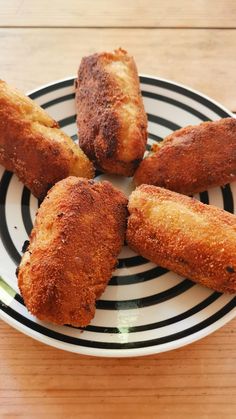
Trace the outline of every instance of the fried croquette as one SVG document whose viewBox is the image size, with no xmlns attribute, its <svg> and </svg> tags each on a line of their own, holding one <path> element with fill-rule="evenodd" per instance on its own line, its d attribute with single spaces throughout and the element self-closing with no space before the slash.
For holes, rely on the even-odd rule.
<svg viewBox="0 0 236 419">
<path fill-rule="evenodd" d="M 215 207 L 201 203 L 195 199 L 161 188 L 149 185 L 141 185 L 131 195 L 128 207 L 130 214 L 126 237 L 128 245 L 139 254 L 155 263 L 216 291 L 232 293 L 236 293 L 236 216 Z"/>
<path fill-rule="evenodd" d="M 72 139 L 60 130 L 58 123 L 49 116 L 45 111 L 29 98 L 3 81 L 0 81 L 0 162 L 6 169 L 15 173 L 18 177 L 31 191 L 36 197 L 41 199 L 45 196 L 48 189 L 58 181 L 70 175 L 91 178 L 95 175 L 92 164 L 84 153 L 77 145 L 73 143 Z"/>
<path fill-rule="evenodd" d="M 220 186 L 232 181 L 236 179 L 236 119 L 232 118 L 226 118 L 213 122 L 204 122 L 197 126 L 188 126 L 177 131 L 165 138 L 161 145 L 154 148 L 155 152 L 143 160 L 136 172 L 134 180 L 136 185 L 145 184 L 151 184 L 169 189 L 184 194 L 189 195 L 207 190 L 209 187 Z"/>
<path fill-rule="evenodd" d="M 104 290 L 117 263 L 117 258 L 123 244 L 126 225 L 127 207 L 127 200 L 125 196 L 108 182 L 95 183 L 94 181 L 73 177 L 68 177 L 55 185 L 48 193 L 37 213 L 35 224 L 30 237 L 30 243 L 22 258 L 18 271 L 18 284 L 25 303 L 29 311 L 40 319 L 61 325 L 66 324 L 81 327 L 88 325 L 95 313 L 95 303 Z"/>
<path fill-rule="evenodd" d="M 119 49 L 111 53 L 106 52 L 89 56 L 82 59 L 76 82 L 77 121 L 79 134 L 79 145 L 85 153 L 94 163 L 97 168 L 107 173 L 132 176 L 134 172 L 144 155 L 147 139 L 147 120 L 141 95 L 137 70 L 133 57 L 129 56 L 126 51 Z"/>
</svg>

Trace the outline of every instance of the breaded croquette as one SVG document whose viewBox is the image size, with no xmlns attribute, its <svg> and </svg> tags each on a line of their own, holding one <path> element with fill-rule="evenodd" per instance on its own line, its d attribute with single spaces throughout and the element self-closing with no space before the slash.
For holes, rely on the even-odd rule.
<svg viewBox="0 0 236 419">
<path fill-rule="evenodd" d="M 0 162 L 6 169 L 15 173 L 19 178 L 31 191 L 36 197 L 41 199 L 45 196 L 48 189 L 58 181 L 70 175 L 91 178 L 95 175 L 92 164 L 87 157 L 77 145 L 73 143 L 72 139 L 60 130 L 58 123 L 49 116 L 45 111 L 29 98 L 3 81 L 0 81 Z"/>
<path fill-rule="evenodd" d="M 94 163 L 97 168 L 108 173 L 132 176 L 143 157 L 147 140 L 147 120 L 140 91 L 139 80 L 136 66 L 133 57 L 129 56 L 126 51 L 119 49 L 111 53 L 104 52 L 83 58 L 80 66 L 76 83 L 77 120 L 80 146 L 86 154 Z"/>
<path fill-rule="evenodd" d="M 128 245 L 139 254 L 157 264 L 214 290 L 221 292 L 236 293 L 236 216 L 210 205 L 206 205 L 192 198 L 154 186 L 142 185 L 131 194 L 128 207 L 130 213 L 126 237 Z"/>
<path fill-rule="evenodd" d="M 25 303 L 29 311 L 40 319 L 57 324 L 68 324 L 76 326 L 86 326 L 94 316 L 96 299 L 100 297 L 108 282 L 117 263 L 117 258 L 123 244 L 126 225 L 127 207 L 127 198 L 108 182 L 95 183 L 94 181 L 73 177 L 68 177 L 55 185 L 48 193 L 37 213 L 35 224 L 30 237 L 30 243 L 27 250 L 24 254 L 18 270 L 18 284 Z"/>
<path fill-rule="evenodd" d="M 236 178 L 236 119 L 232 118 L 227 118 L 212 122 L 204 122 L 197 126 L 188 126 L 177 131 L 165 138 L 160 147 L 155 147 L 155 152 L 143 160 L 135 174 L 135 181 L 136 185 L 145 184 L 151 184 L 169 189 L 184 194 L 189 195 L 206 190 L 210 187 L 220 186 L 232 181 Z"/>
</svg>

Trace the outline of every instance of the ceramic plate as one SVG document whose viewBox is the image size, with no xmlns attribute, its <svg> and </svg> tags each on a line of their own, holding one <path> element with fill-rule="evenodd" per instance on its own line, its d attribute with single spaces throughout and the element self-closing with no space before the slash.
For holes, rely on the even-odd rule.
<svg viewBox="0 0 236 419">
<path fill-rule="evenodd" d="M 153 264 L 133 252 L 125 245 L 119 257 L 119 264 L 106 290 L 98 302 L 95 318 L 85 330 L 67 326 L 60 327 L 38 320 L 28 312 L 20 295 L 15 274 L 15 270 L 20 261 L 22 253 L 22 245 L 30 233 L 38 205 L 37 201 L 12 173 L 5 171 L 1 166 L 0 173 L 1 178 L 0 195 L 0 296 L 2 300 L 0 314 L 2 319 L 26 334 L 45 343 L 68 351 L 99 356 L 134 356 L 162 352 L 186 345 L 207 335 L 220 327 L 235 316 L 236 297 L 212 291 Z M 216 102 L 193 90 L 170 81 L 146 76 L 140 76 L 141 88 L 148 119 L 148 148 L 154 143 L 160 141 L 173 131 L 190 124 L 232 116 L 230 112 Z M 59 122 L 62 129 L 72 137 L 74 141 L 78 141 L 75 120 L 73 77 L 47 85 L 32 92 L 30 96 Z M 213 204 L 233 213 L 236 196 L 236 182 L 223 188 L 213 188 L 196 196 L 203 202 Z M 131 180 L 97 174 L 96 180 L 108 179 L 128 194 L 132 187 Z"/>
</svg>

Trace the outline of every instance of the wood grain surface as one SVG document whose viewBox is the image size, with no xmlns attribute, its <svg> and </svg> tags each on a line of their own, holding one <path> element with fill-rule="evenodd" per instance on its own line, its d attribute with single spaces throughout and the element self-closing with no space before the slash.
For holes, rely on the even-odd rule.
<svg viewBox="0 0 236 419">
<path fill-rule="evenodd" d="M 0 26 L 13 26 L 68 27 L 144 27 L 148 28 L 153 27 L 199 27 L 236 28 L 236 23 L 235 17 L 236 13 L 236 0 L 126 0 L 113 1 L 109 0 L 68 0 L 70 1 L 46 0 L 0 0 Z"/>
<path fill-rule="evenodd" d="M 218 101 L 231 110 L 236 111 L 235 77 L 236 73 L 236 30 L 156 29 L 84 29 L 41 29 L 37 28 L 31 29 L 12 29 L 0 29 L 1 73 L 0 77 L 26 91 L 48 82 L 76 74 L 82 56 L 91 54 L 96 51 L 110 50 L 122 46 L 135 56 L 139 72 L 169 79 L 185 84 L 206 94 Z"/>
<path fill-rule="evenodd" d="M 165 1 L 157 0 L 141 1 L 137 0 L 103 1 L 69 0 L 65 1 L 0 0 L 0 77 L 26 91 L 48 82 L 75 74 L 82 56 L 94 52 L 122 46 L 135 56 L 139 72 L 155 75 L 189 85 L 216 99 L 231 110 L 236 111 L 236 2 L 232 0 Z M 44 345 L 22 334 L 0 320 L 0 418 L 24 417 L 103 419 L 128 418 L 236 418 L 236 323 L 235 319 L 216 332 L 202 340 L 180 349 L 162 354 L 132 359 L 110 359 L 82 356 L 58 350 Z"/>
<path fill-rule="evenodd" d="M 81 356 L 45 346 L 18 332 L 1 322 L 0 327 L 1 338 L 0 343 L 0 378 L 0 415 L 8 414 L 17 416 L 19 414 L 29 417 L 40 415 L 63 417 L 98 418 L 168 418 L 235 418 L 236 406 L 236 330 L 236 319 L 209 337 L 181 349 L 157 355 L 127 359 L 113 359 Z"/>
</svg>

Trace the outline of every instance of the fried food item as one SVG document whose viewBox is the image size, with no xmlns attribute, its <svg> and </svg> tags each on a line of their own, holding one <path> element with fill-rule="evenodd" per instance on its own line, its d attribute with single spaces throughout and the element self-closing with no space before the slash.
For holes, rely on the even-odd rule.
<svg viewBox="0 0 236 419">
<path fill-rule="evenodd" d="M 143 160 L 135 174 L 134 178 L 136 185 L 145 184 L 151 184 L 169 189 L 184 194 L 189 195 L 206 190 L 210 187 L 219 186 L 223 185 L 236 179 L 236 119 L 232 118 L 226 118 L 213 122 L 204 122 L 197 126 L 188 126 L 177 131 L 165 138 L 161 145 L 154 148 L 155 152 Z"/>
<path fill-rule="evenodd" d="M 20 290 L 28 310 L 39 318 L 57 324 L 68 324 L 82 327 L 88 325 L 95 313 L 95 303 L 104 290 L 117 263 L 117 258 L 123 244 L 126 224 L 127 208 L 127 200 L 125 196 L 108 182 L 97 183 L 76 177 L 68 177 L 58 183 L 50 190 L 38 211 L 34 227 L 31 234 L 29 247 L 23 256 L 18 272 L 18 282 Z"/>
<path fill-rule="evenodd" d="M 133 57 L 129 56 L 126 51 L 119 49 L 111 53 L 106 52 L 89 56 L 82 59 L 76 84 L 77 122 L 78 126 L 80 147 L 93 162 L 98 169 L 108 173 L 132 176 L 143 157 L 147 140 L 147 120 L 140 91 L 139 80 L 136 66 Z"/>
<path fill-rule="evenodd" d="M 130 214 L 127 231 L 127 242 L 131 248 L 146 258 L 157 264 L 214 290 L 221 292 L 236 293 L 236 216 L 210 205 L 206 205 L 192 198 L 154 186 L 142 185 L 131 194 L 128 207 Z"/>
<path fill-rule="evenodd" d="M 15 173 L 19 178 L 31 191 L 36 197 L 41 199 L 45 196 L 48 189 L 58 181 L 70 175 L 91 178 L 95 175 L 92 164 L 87 157 L 77 145 L 73 143 L 72 139 L 60 130 L 58 123 L 54 120 L 40 107 L 29 98 L 3 81 L 0 81 L 0 162 L 6 169 Z"/>
</svg>

